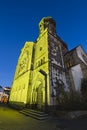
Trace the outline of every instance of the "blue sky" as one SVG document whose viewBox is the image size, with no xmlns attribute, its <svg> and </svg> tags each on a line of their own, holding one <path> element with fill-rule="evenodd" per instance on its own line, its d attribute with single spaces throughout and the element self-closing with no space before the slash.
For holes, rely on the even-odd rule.
<svg viewBox="0 0 87 130">
<path fill-rule="evenodd" d="M 69 50 L 81 44 L 87 53 L 87 0 L 0 0 L 0 83 L 3 87 L 7 86 L 11 86 L 18 58 L 20 54 L 20 51 L 26 41 L 34 41 L 37 39 L 39 32 L 38 24 L 40 20 L 44 17 L 48 16 L 52 16 L 55 20 L 56 22 L 56 26 L 57 34 L 68 44 Z"/>
</svg>

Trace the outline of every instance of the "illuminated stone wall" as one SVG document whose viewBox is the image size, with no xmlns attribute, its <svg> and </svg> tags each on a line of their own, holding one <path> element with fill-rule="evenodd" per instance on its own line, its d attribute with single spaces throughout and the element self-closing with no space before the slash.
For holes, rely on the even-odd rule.
<svg viewBox="0 0 87 130">
<path fill-rule="evenodd" d="M 34 105 L 38 105 L 36 106 L 40 109 L 42 109 L 43 106 L 44 108 L 45 102 L 46 99 L 47 101 L 46 100 L 47 104 L 50 104 L 50 100 L 49 96 L 50 98 L 49 89 L 49 76 L 48 61 L 48 41 L 47 37 L 48 33 L 47 29 L 45 30 L 43 30 L 43 31 L 39 37 L 38 38 L 36 43 L 35 44 L 34 60 L 33 65 L 33 69 L 31 79 L 32 79 L 31 86 L 29 89 L 29 92 L 27 93 L 31 93 L 27 95 L 31 95 L 29 97 L 28 103 L 29 101 L 29 104 Z M 44 72 L 47 76 L 47 84 L 46 86 L 45 75 L 43 74 Z M 47 93 L 46 95 L 45 88 L 47 85 Z M 42 71 L 43 71 L 43 73 L 39 72 Z M 47 96 L 47 99 L 44 97 Z"/>
<path fill-rule="evenodd" d="M 39 36 L 36 42 L 26 42 L 22 50 L 17 64 L 13 82 L 12 85 L 10 96 L 10 103 L 17 104 L 21 104 L 21 103 L 30 105 L 31 106 L 35 106 L 40 109 L 45 109 L 46 106 L 49 106 L 58 105 L 58 101 L 57 100 L 59 96 L 59 86 L 58 86 L 60 83 L 60 87 L 64 88 L 64 90 L 69 90 L 69 84 L 67 84 L 67 80 L 70 80 L 67 78 L 66 80 L 66 74 L 64 68 L 64 54 L 68 51 L 67 46 L 57 35 L 56 32 L 56 24 L 54 20 L 50 17 L 48 17 L 42 19 L 39 24 L 39 30 L 40 28 Z M 55 97 L 55 101 L 54 99 Z"/>
<path fill-rule="evenodd" d="M 18 64 L 17 64 L 14 78 L 11 89 L 10 97 L 9 101 L 13 103 L 22 104 L 20 103 L 25 104 L 27 103 L 27 98 L 28 98 L 27 96 L 29 85 L 31 69 L 32 61 L 32 55 L 34 43 L 32 42 L 26 42 L 22 50 L 21 49 L 21 53 L 20 56 L 18 60 Z"/>
</svg>

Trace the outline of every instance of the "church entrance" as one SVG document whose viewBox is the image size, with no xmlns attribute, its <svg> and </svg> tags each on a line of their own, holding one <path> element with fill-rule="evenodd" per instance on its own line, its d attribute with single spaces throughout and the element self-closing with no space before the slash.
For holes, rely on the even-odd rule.
<svg viewBox="0 0 87 130">
<path fill-rule="evenodd" d="M 46 97 L 45 90 L 45 78 L 42 74 L 38 72 L 38 74 L 35 80 L 34 81 L 33 87 L 32 90 L 33 88 L 32 95 L 32 102 L 33 106 L 36 106 L 34 108 L 39 110 L 44 111 L 45 105 L 45 99 L 46 101 L 45 95 Z"/>
</svg>

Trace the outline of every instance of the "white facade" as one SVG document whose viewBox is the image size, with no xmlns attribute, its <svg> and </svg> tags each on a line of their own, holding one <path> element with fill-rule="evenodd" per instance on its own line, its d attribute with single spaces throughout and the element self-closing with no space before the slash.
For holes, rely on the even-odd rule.
<svg viewBox="0 0 87 130">
<path fill-rule="evenodd" d="M 0 103 L 3 96 L 3 91 L 4 91 L 2 87 L 0 87 Z"/>
<path fill-rule="evenodd" d="M 1 88 L 0 86 L 0 102 L 2 102 L 2 98 L 4 97 L 4 98 L 8 99 L 9 95 L 4 92 L 6 91 L 3 91 L 7 88 Z"/>
<path fill-rule="evenodd" d="M 78 57 L 80 58 L 83 63 L 87 65 L 87 61 L 85 60 L 87 60 L 87 56 L 85 52 L 84 51 L 81 46 L 78 46 L 76 49 Z"/>
<path fill-rule="evenodd" d="M 81 80 L 83 77 L 83 76 L 80 64 L 77 65 L 71 68 L 71 70 L 73 78 L 76 91 L 79 91 L 80 93 Z"/>
</svg>

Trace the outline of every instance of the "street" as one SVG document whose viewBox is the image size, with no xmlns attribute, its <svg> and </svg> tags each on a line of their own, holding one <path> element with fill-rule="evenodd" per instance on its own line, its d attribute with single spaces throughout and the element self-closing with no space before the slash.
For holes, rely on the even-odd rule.
<svg viewBox="0 0 87 130">
<path fill-rule="evenodd" d="M 5 106 L 2 106 L 1 104 L 0 109 L 0 130 L 87 130 L 87 117 L 83 117 L 76 119 L 71 119 L 73 120 L 69 119 L 71 120 L 68 119 L 64 120 L 66 119 L 54 118 L 50 117 L 49 119 L 42 121 L 37 120 L 27 116 L 20 114 L 18 111 Z"/>
</svg>

